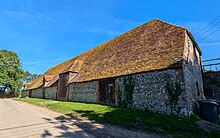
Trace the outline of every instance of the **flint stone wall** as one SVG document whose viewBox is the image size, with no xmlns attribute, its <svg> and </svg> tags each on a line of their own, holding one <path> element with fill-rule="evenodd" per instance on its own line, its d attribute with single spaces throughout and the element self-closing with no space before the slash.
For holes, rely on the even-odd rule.
<svg viewBox="0 0 220 138">
<path fill-rule="evenodd" d="M 31 98 L 43 98 L 43 89 L 41 88 L 37 88 L 39 89 L 34 89 L 32 90 L 32 94 Z"/>
<path fill-rule="evenodd" d="M 69 95 L 68 97 L 68 101 L 72 101 L 87 102 L 95 103 L 96 101 L 96 85 L 97 81 L 92 81 L 92 82 L 76 83 L 69 84 L 68 95 Z"/>
<path fill-rule="evenodd" d="M 187 99 L 187 110 L 191 111 L 190 112 L 189 114 L 192 112 L 196 111 L 198 108 L 198 101 L 201 100 L 205 99 L 204 95 L 203 86 L 202 72 L 201 63 L 201 58 L 197 48 L 195 46 L 191 39 L 190 39 L 188 35 L 186 35 L 186 40 L 184 50 L 184 51 L 183 70 L 185 83 L 186 94 L 188 98 Z"/>
<path fill-rule="evenodd" d="M 23 98 L 29 97 L 29 91 L 22 91 L 21 96 Z"/>
<path fill-rule="evenodd" d="M 171 113 L 176 114 L 178 114 L 182 116 L 186 116 L 186 111 L 187 113 L 186 106 L 187 98 L 185 94 L 183 72 L 181 68 L 179 69 L 170 69 L 159 71 L 150 72 L 132 75 L 131 75 L 134 82 L 134 86 L 132 104 L 131 102 L 130 108 L 135 109 L 146 111 L 150 111 L 163 114 L 166 114 L 170 115 Z M 172 109 L 171 110 L 170 98 L 167 89 L 167 85 L 170 84 L 175 84 L 177 81 L 180 85 L 181 89 L 181 94 L 178 99 L 178 107 L 179 113 L 171 111 Z M 121 90 L 122 96 L 121 98 L 124 98 L 126 91 L 125 93 L 124 84 L 123 84 L 125 76 L 117 79 L 118 87 Z"/>
<path fill-rule="evenodd" d="M 44 88 L 45 96 L 46 99 L 56 99 L 57 87 L 55 86 L 53 87 L 48 87 Z"/>
</svg>

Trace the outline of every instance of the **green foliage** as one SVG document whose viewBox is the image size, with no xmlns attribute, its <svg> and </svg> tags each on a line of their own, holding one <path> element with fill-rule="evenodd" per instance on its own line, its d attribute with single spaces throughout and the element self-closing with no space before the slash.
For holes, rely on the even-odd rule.
<svg viewBox="0 0 220 138">
<path fill-rule="evenodd" d="M 31 82 L 40 76 L 41 75 L 35 74 L 31 74 L 30 72 L 26 71 L 24 71 L 24 75 L 23 80 L 25 83 Z"/>
<path fill-rule="evenodd" d="M 174 82 L 176 83 L 167 83 L 166 85 L 166 89 L 169 95 L 169 101 L 171 105 L 171 111 L 172 113 L 176 112 L 179 113 L 178 103 L 179 97 L 180 96 L 182 91 L 181 86 L 179 82 Z"/>
<path fill-rule="evenodd" d="M 24 71 L 21 67 L 21 63 L 19 58 L 17 54 L 14 52 L 6 50 L 0 50 L 0 91 L 2 94 L 3 95 L 13 95 L 20 91 L 23 85 L 23 83 L 30 82 L 40 76 L 36 74 L 32 74 L 27 71 Z"/>
<path fill-rule="evenodd" d="M 133 96 L 134 85 L 134 81 L 131 75 L 129 76 L 124 77 L 124 82 L 123 80 L 124 88 L 125 93 L 126 91 L 125 97 L 125 101 L 128 105 L 129 107 L 132 102 Z"/>
<path fill-rule="evenodd" d="M 131 75 L 127 76 L 125 76 L 123 80 L 124 92 L 123 96 L 122 93 L 122 92 L 119 85 L 118 90 L 118 102 L 120 107 L 130 108 L 130 107 L 132 103 L 133 96 L 133 92 L 135 84 L 133 83 L 135 83 Z"/>
<path fill-rule="evenodd" d="M 200 120 L 199 116 L 193 113 L 193 114 L 190 115 L 190 119 L 193 120 Z"/>
<path fill-rule="evenodd" d="M 220 81 L 219 77 L 214 73 L 216 72 L 207 72 L 203 73 L 203 78 L 206 83 L 210 85 L 213 85 L 218 87 L 220 85 Z"/>
<path fill-rule="evenodd" d="M 1 91 L 4 92 L 15 92 L 19 91 L 23 83 L 22 81 L 23 75 L 23 71 L 21 68 L 21 63 L 19 58 L 16 53 L 6 50 L 0 50 L 0 86 L 2 87 Z"/>
<path fill-rule="evenodd" d="M 213 70 L 209 69 L 211 70 L 204 70 L 205 73 L 212 73 L 217 71 Z"/>
<path fill-rule="evenodd" d="M 168 116 L 154 113 L 150 112 L 146 112 L 128 109 L 122 108 L 118 108 L 104 105 L 84 103 L 74 102 L 66 102 L 50 100 L 33 98 L 22 98 L 17 100 L 26 102 L 40 106 L 65 114 L 70 114 L 76 117 L 80 117 L 104 123 L 109 123 L 117 125 L 121 125 L 125 127 L 132 128 L 137 128 L 134 122 L 138 118 L 143 123 L 143 127 L 137 127 L 148 132 L 153 132 L 158 133 L 167 134 L 171 137 L 185 138 L 186 137 L 190 138 L 213 137 L 220 137 L 220 131 L 215 132 L 211 133 L 206 132 L 195 125 L 195 122 L 200 119 L 196 116 L 192 116 L 189 118 L 182 118 L 175 116 Z"/>
<path fill-rule="evenodd" d="M 118 86 L 117 99 L 118 104 L 121 108 L 123 103 L 122 98 L 122 92 L 120 86 Z"/>
</svg>

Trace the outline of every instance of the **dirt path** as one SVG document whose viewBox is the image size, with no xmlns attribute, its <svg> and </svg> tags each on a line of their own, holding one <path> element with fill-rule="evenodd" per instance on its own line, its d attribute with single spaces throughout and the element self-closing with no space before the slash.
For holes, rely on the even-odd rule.
<svg viewBox="0 0 220 138">
<path fill-rule="evenodd" d="M 154 134 L 147 134 L 142 132 L 130 130 L 120 127 L 107 124 L 101 124 L 94 122 L 71 117 L 72 116 L 65 115 L 55 112 L 48 110 L 48 109 L 36 106 L 26 103 L 16 101 L 9 99 L 0 99 L 0 137 L 8 137 L 12 138 L 13 137 L 18 138 L 31 137 L 35 138 L 36 137 L 81 137 L 79 138 L 88 137 L 104 137 L 102 138 L 110 137 L 108 138 L 115 137 L 119 137 L 123 138 L 132 137 L 138 137 L 157 138 L 161 138 L 165 137 L 160 135 Z"/>
</svg>

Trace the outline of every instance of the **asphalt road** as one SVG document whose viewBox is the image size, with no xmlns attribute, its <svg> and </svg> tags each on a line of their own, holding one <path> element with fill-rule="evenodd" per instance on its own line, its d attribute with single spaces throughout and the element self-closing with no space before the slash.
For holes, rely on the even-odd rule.
<svg viewBox="0 0 220 138">
<path fill-rule="evenodd" d="M 70 115 L 65 115 L 40 107 L 26 103 L 12 100 L 13 99 L 0 99 L 0 138 L 29 138 L 60 137 L 83 138 L 87 137 L 92 138 L 96 137 L 101 138 L 130 138 L 128 137 L 137 138 L 166 138 L 170 136 L 164 136 L 152 133 L 148 133 L 136 130 L 130 130 L 123 127 L 111 125 L 112 124 L 101 124 L 94 121 L 86 120 L 75 118 Z"/>
<path fill-rule="evenodd" d="M 78 137 L 82 138 L 87 137 L 94 137 L 94 136 L 86 132 L 82 129 L 80 128 L 68 121 L 65 121 L 63 115 L 49 110 L 44 108 L 42 108 L 25 103 L 20 102 L 12 100 L 13 99 L 0 99 L 0 138 L 23 138 L 27 137 L 31 138 L 46 137 Z"/>
</svg>

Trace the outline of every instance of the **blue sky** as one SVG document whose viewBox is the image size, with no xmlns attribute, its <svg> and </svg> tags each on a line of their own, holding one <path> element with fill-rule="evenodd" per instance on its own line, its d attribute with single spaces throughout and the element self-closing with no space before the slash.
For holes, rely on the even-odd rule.
<svg viewBox="0 0 220 138">
<path fill-rule="evenodd" d="M 220 27 L 220 18 L 210 25 L 210 22 L 220 16 L 220 11 L 219 9 L 220 1 L 216 0 L 152 0 L 77 0 L 5 0 L 0 0 L 0 49 L 7 49 L 16 52 L 20 58 L 23 65 L 23 69 L 30 71 L 32 73 L 36 73 L 41 74 L 53 66 L 103 43 L 113 38 L 153 19 L 158 18 L 167 22 L 187 28 L 192 32 L 203 53 L 203 59 L 207 59 L 220 57 Z M 202 39 L 216 30 L 216 32 L 205 39 Z M 199 30 L 207 26 L 209 25 L 206 29 L 197 33 Z"/>
</svg>

